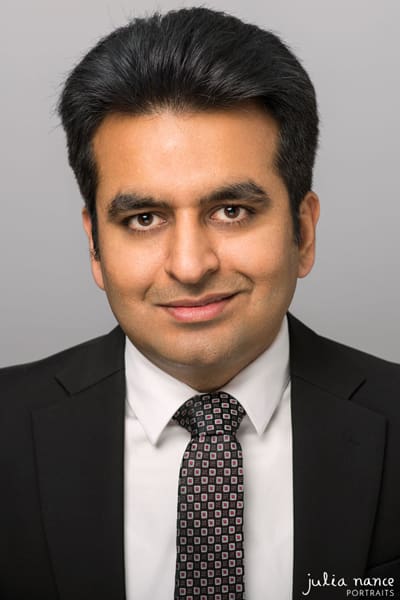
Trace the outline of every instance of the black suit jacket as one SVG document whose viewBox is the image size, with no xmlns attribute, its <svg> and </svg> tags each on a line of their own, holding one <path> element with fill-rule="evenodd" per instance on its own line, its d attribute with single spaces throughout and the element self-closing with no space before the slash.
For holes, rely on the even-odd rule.
<svg viewBox="0 0 400 600">
<path fill-rule="evenodd" d="M 124 357 L 124 335 L 119 327 L 111 333 L 36 363 L 3 369 L 0 373 L 0 597 L 4 600 L 121 600 L 125 597 L 124 580 L 123 521 L 124 406 L 125 394 Z M 314 588 L 307 597 L 308 577 L 323 579 L 323 573 L 345 578 L 350 587 L 353 577 L 395 577 L 400 583 L 400 367 L 320 337 L 289 314 L 292 396 L 294 510 L 294 550 L 293 599 L 346 598 L 345 589 L 328 586 Z"/>
</svg>

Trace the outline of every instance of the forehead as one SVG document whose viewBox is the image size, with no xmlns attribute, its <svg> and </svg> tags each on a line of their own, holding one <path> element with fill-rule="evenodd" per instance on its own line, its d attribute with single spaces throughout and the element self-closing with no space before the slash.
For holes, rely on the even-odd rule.
<svg viewBox="0 0 400 600">
<path fill-rule="evenodd" d="M 206 192 L 215 184 L 228 183 L 231 179 L 264 178 L 268 173 L 273 174 L 278 134 L 278 127 L 274 119 L 254 102 L 247 102 L 232 109 L 195 112 L 177 112 L 166 110 L 144 115 L 134 115 L 113 114 L 106 117 L 98 129 L 92 142 L 98 174 L 98 200 L 134 186 L 139 191 L 163 196 Z"/>
</svg>

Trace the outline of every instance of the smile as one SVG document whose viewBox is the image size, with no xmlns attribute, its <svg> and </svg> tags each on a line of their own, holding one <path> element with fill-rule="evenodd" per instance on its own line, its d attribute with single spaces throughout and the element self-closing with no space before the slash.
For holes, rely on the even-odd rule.
<svg viewBox="0 0 400 600">
<path fill-rule="evenodd" d="M 180 299 L 161 306 L 176 320 L 182 322 L 195 322 L 208 321 L 213 319 L 220 315 L 237 294 L 216 294 L 197 299 Z"/>
</svg>

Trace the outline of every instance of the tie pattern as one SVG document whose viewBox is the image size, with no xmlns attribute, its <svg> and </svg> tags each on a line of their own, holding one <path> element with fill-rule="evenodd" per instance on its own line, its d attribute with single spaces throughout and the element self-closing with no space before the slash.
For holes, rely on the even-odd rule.
<svg viewBox="0 0 400 600">
<path fill-rule="evenodd" d="M 175 600 L 244 600 L 243 512 L 243 478 L 242 451 L 235 435 L 245 412 L 235 398 L 223 392 L 195 396 L 189 400 L 174 414 L 174 419 L 191 433 L 191 439 L 184 453 L 180 471 L 178 497 L 177 542 L 177 557 L 175 591 Z"/>
</svg>

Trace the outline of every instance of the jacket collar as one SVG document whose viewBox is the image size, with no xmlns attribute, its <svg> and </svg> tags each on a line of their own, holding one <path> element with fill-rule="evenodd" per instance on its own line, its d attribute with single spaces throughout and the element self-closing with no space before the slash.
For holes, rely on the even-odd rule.
<svg viewBox="0 0 400 600">
<path fill-rule="evenodd" d="M 354 358 L 353 350 L 341 344 L 332 341 L 317 334 L 288 312 L 290 344 L 290 369 L 292 377 L 298 377 L 315 385 L 321 389 L 343 398 L 350 398 L 353 392 L 365 382 L 367 374 Z"/>
<path fill-rule="evenodd" d="M 69 354 L 66 350 L 66 356 L 65 363 L 61 369 L 57 371 L 55 377 L 65 390 L 69 394 L 73 395 L 100 383 L 124 368 L 125 335 L 121 328 L 117 325 L 109 334 L 89 341 L 73 349 L 73 353 Z"/>
</svg>

